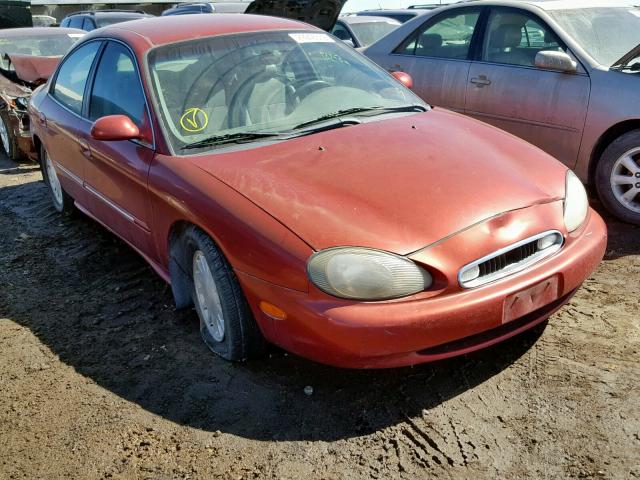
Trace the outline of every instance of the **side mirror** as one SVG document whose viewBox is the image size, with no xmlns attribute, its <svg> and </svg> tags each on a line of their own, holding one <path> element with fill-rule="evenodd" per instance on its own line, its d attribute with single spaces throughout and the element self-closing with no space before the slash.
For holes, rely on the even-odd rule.
<svg viewBox="0 0 640 480">
<path fill-rule="evenodd" d="M 577 73 L 577 64 L 567 53 L 555 51 L 539 51 L 535 58 L 535 66 L 542 69 L 558 71 L 568 73 Z"/>
<path fill-rule="evenodd" d="M 353 48 L 355 48 L 355 46 L 353 40 L 349 39 L 343 39 L 342 41 L 349 46 Z"/>
<path fill-rule="evenodd" d="M 391 74 L 392 76 L 406 87 L 409 89 L 413 89 L 413 81 L 412 77 L 408 73 L 401 71 L 392 71 Z"/>
<path fill-rule="evenodd" d="M 103 141 L 117 141 L 137 139 L 141 137 L 138 127 L 134 124 L 130 118 L 125 115 L 109 115 L 96 120 L 92 126 L 90 134 L 93 139 Z"/>
</svg>

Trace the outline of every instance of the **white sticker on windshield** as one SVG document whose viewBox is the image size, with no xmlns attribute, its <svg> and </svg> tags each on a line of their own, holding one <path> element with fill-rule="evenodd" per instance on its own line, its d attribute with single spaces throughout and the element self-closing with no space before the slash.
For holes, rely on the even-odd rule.
<svg viewBox="0 0 640 480">
<path fill-rule="evenodd" d="M 326 34 L 322 33 L 290 33 L 289 35 L 292 39 L 298 43 L 332 43 L 335 41 Z"/>
<path fill-rule="evenodd" d="M 80 38 L 84 36 L 86 34 L 75 33 L 71 33 L 73 34 L 66 34 L 71 38 Z"/>
</svg>

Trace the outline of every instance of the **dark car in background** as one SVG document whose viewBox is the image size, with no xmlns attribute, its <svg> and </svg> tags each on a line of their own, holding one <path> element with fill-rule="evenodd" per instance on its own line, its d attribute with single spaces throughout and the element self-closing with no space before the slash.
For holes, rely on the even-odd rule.
<svg viewBox="0 0 640 480">
<path fill-rule="evenodd" d="M 43 28 L 21 28 L 0 30 L 0 141 L 2 149 L 10 159 L 15 160 L 25 157 L 35 159 L 36 155 L 31 138 L 29 118 L 27 110 L 30 97 L 34 88 L 46 81 L 56 67 L 62 57 L 85 32 L 75 29 L 41 27 Z"/>
<path fill-rule="evenodd" d="M 229 1 L 225 2 L 186 2 L 180 3 L 162 12 L 161 16 L 176 15 L 196 14 L 205 13 L 244 13 L 252 1 Z"/>
<path fill-rule="evenodd" d="M 31 12 L 31 0 L 5 0 L 0 3 L 0 29 L 29 27 L 33 26 Z"/>
<path fill-rule="evenodd" d="M 570 0 L 544 1 L 479 0 L 461 3 L 435 10 L 406 23 L 363 52 L 387 70 L 404 71 L 413 76 L 415 93 L 437 106 L 461 112 L 510 132 L 543 149 L 576 171 L 582 181 L 595 186 L 600 199 L 608 210 L 622 220 L 640 225 L 640 8 L 637 0 L 593 0 L 583 5 Z"/>
<path fill-rule="evenodd" d="M 96 10 L 94 11 L 82 11 L 71 14 L 64 18 L 60 24 L 61 27 L 75 28 L 87 31 L 91 31 L 103 27 L 117 23 L 145 18 L 154 16 L 141 11 L 125 10 Z"/>
<path fill-rule="evenodd" d="M 365 47 L 375 42 L 402 24 L 398 21 L 385 17 L 368 16 L 370 17 L 349 16 L 339 17 L 330 33 L 354 48 L 360 48 Z"/>
</svg>

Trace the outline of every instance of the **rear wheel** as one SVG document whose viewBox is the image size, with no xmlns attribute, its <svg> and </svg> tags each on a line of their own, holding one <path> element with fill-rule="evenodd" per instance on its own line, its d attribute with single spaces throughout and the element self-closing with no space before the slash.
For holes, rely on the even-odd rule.
<svg viewBox="0 0 640 480">
<path fill-rule="evenodd" d="M 9 159 L 13 160 L 17 160 L 21 158 L 16 137 L 15 136 L 9 120 L 7 111 L 3 109 L 0 113 L 0 142 L 2 145 L 3 150 Z"/>
<path fill-rule="evenodd" d="M 607 210 L 620 219 L 627 222 L 640 225 L 640 129 L 624 134 L 609 145 L 602 154 L 598 163 L 596 173 L 596 187 L 600 198 Z"/>
<path fill-rule="evenodd" d="M 206 345 L 216 354 L 228 360 L 239 361 L 259 355 L 264 349 L 265 341 L 257 325 L 236 277 L 231 267 L 211 238 L 196 227 L 189 227 L 184 231 L 182 240 L 186 251 L 183 257 L 191 274 L 191 296 L 199 318 L 201 335 Z"/>
<path fill-rule="evenodd" d="M 60 213 L 67 214 L 71 214 L 74 210 L 74 204 L 73 200 L 64 190 L 60 182 L 53 162 L 44 148 L 45 147 L 41 147 L 41 156 L 40 154 L 41 169 L 44 181 L 48 188 L 54 208 Z"/>
</svg>

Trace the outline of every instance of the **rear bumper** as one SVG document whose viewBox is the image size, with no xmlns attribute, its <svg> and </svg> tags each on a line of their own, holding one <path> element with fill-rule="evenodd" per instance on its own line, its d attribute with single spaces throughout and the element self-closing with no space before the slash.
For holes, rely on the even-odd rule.
<svg viewBox="0 0 640 480">
<path fill-rule="evenodd" d="M 382 368 L 403 366 L 438 360 L 463 354 L 498 343 L 541 323 L 568 301 L 582 283 L 600 263 L 606 248 L 606 228 L 602 220 L 595 212 L 591 211 L 587 224 L 581 228 L 579 235 L 567 239 L 565 246 L 559 253 L 534 265 L 527 270 L 475 290 L 459 290 L 450 294 L 430 297 L 424 294 L 393 301 L 379 302 L 356 302 L 336 299 L 321 292 L 311 285 L 308 293 L 285 289 L 238 272 L 238 276 L 260 326 L 268 340 L 288 350 L 321 363 L 350 368 Z M 524 316 L 503 324 L 505 299 L 552 278 L 557 288 L 555 300 Z M 272 303 L 288 313 L 285 320 L 272 319 L 261 312 L 257 306 L 263 300 Z"/>
</svg>

